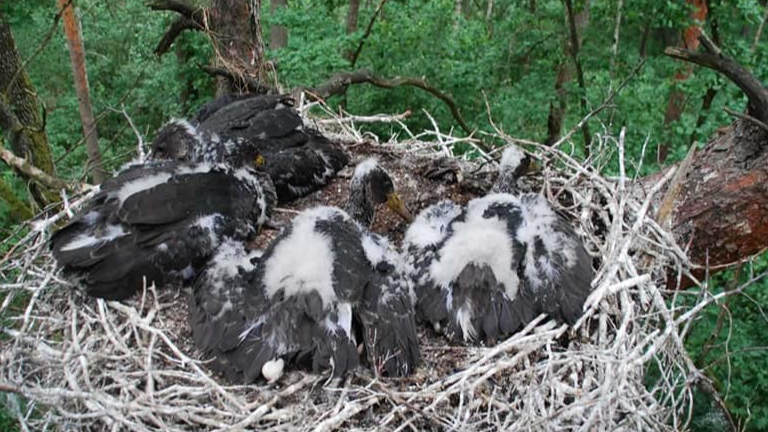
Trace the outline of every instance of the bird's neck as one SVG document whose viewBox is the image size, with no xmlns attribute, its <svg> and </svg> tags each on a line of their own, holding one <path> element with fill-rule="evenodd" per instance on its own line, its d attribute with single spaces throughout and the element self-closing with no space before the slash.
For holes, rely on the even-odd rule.
<svg viewBox="0 0 768 432">
<path fill-rule="evenodd" d="M 365 227 L 369 227 L 373 221 L 375 209 L 373 204 L 365 192 L 365 188 L 362 182 L 353 181 L 351 185 L 348 199 L 344 207 L 344 209 L 352 218 Z"/>
<path fill-rule="evenodd" d="M 495 183 L 492 188 L 492 192 L 497 193 L 504 193 L 515 194 L 517 191 L 517 185 L 518 175 L 512 170 L 506 169 L 501 171 Z"/>
</svg>

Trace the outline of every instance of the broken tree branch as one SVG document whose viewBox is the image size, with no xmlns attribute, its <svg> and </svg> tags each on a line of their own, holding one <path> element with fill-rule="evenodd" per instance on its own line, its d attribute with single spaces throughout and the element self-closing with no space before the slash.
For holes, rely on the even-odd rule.
<svg viewBox="0 0 768 432">
<path fill-rule="evenodd" d="M 0 158 L 11 167 L 16 169 L 28 178 L 37 182 L 51 189 L 68 189 L 70 186 L 62 179 L 49 175 L 33 165 L 26 159 L 17 156 L 3 146 L 0 146 Z"/>
<path fill-rule="evenodd" d="M 724 111 L 730 115 L 744 120 L 752 122 L 767 132 L 768 132 L 768 124 L 765 123 L 756 118 L 746 114 L 740 113 L 729 108 L 725 106 Z"/>
<path fill-rule="evenodd" d="M 716 71 L 724 75 L 740 88 L 749 99 L 749 112 L 760 121 L 768 124 L 768 92 L 757 78 L 751 72 L 731 58 L 723 54 L 710 38 L 702 31 L 699 39 L 706 52 L 700 53 L 681 48 L 667 47 L 664 52 L 667 56 L 699 65 Z"/>
</svg>

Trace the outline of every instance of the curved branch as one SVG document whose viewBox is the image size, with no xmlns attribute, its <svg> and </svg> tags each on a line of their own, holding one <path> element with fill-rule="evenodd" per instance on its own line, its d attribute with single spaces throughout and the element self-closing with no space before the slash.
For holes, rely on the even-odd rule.
<svg viewBox="0 0 768 432">
<path fill-rule="evenodd" d="M 146 6 L 153 10 L 163 10 L 176 12 L 185 17 L 194 20 L 199 19 L 202 24 L 202 14 L 205 10 L 193 6 L 181 0 L 154 0 L 147 2 Z"/>
<path fill-rule="evenodd" d="M 176 39 L 181 33 L 187 30 L 202 30 L 203 28 L 196 22 L 186 17 L 182 16 L 174 20 L 166 31 L 161 39 L 158 43 L 154 51 L 157 56 L 161 56 L 168 52 Z"/>
<path fill-rule="evenodd" d="M 147 3 L 148 7 L 153 10 L 173 11 L 181 15 L 174 20 L 166 31 L 154 50 L 155 55 L 161 56 L 168 52 L 175 39 L 183 32 L 187 30 L 205 30 L 205 9 L 195 7 L 179 0 L 156 0 Z"/>
<path fill-rule="evenodd" d="M 405 86 L 415 87 L 423 90 L 443 101 L 450 110 L 453 116 L 462 129 L 470 135 L 473 131 L 465 121 L 457 105 L 451 96 L 428 84 L 423 78 L 403 77 L 398 76 L 390 78 L 385 78 L 374 75 L 370 70 L 364 69 L 360 69 L 353 72 L 344 72 L 333 75 L 329 81 L 315 88 L 306 90 L 317 98 L 321 99 L 325 99 L 335 95 L 344 93 L 350 85 L 355 84 L 367 83 L 382 88 L 391 89 L 396 87 Z M 293 92 L 301 91 L 306 89 L 298 89 Z"/>
<path fill-rule="evenodd" d="M 762 84 L 751 72 L 731 58 L 723 54 L 703 31 L 699 39 L 706 52 L 704 53 L 695 52 L 685 49 L 673 47 L 667 47 L 664 52 L 667 56 L 699 65 L 716 71 L 724 75 L 739 87 L 749 99 L 749 111 L 758 119 L 764 123 L 768 123 L 768 92 Z"/>
</svg>

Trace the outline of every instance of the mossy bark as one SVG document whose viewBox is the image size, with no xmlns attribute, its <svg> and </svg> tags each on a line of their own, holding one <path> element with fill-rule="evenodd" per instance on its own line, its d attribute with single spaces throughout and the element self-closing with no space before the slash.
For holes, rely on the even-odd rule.
<svg viewBox="0 0 768 432">
<path fill-rule="evenodd" d="M 17 223 L 32 218 L 34 214 L 30 207 L 22 200 L 18 197 L 9 184 L 2 179 L 0 179 L 0 198 L 8 205 L 11 216 Z"/>
<path fill-rule="evenodd" d="M 211 34 L 215 36 L 213 40 L 215 52 L 215 63 L 235 74 L 265 83 L 269 81 L 264 61 L 264 44 L 262 38 L 260 18 L 261 0 L 213 0 L 209 13 Z M 246 92 L 247 88 L 240 88 L 237 81 L 227 80 L 220 80 L 217 93 L 221 94 L 233 92 L 237 93 Z"/>
<path fill-rule="evenodd" d="M 55 175 L 54 165 L 48 140 L 44 127 L 43 117 L 34 87 L 28 74 L 22 67 L 22 60 L 19 54 L 10 26 L 0 13 L 0 104 L 4 105 L 0 118 L 0 127 L 13 152 L 19 157 L 26 158 L 35 166 L 47 174 Z M 30 189 L 36 202 L 41 207 L 57 199 L 58 194 L 37 184 L 31 184 Z"/>
</svg>

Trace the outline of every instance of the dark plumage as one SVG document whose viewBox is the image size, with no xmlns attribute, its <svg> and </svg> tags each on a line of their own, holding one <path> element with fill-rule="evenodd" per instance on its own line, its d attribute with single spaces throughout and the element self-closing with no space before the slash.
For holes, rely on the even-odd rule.
<svg viewBox="0 0 768 432">
<path fill-rule="evenodd" d="M 341 168 L 349 162 L 348 156 L 341 148 L 328 140 L 317 131 L 304 127 L 301 117 L 292 109 L 293 100 L 286 96 L 252 96 L 220 106 L 226 99 L 212 101 L 210 107 L 198 113 L 198 117 L 204 119 L 197 126 L 181 120 L 173 120 L 160 129 L 152 145 L 152 153 L 155 158 L 190 161 L 223 162 L 236 166 L 255 165 L 267 172 L 273 180 L 280 202 L 289 202 L 325 186 Z"/>
<path fill-rule="evenodd" d="M 235 169 L 219 164 L 196 164 L 173 162 L 155 163 L 129 166 L 100 186 L 100 190 L 68 224 L 52 235 L 50 246 L 60 268 L 83 279 L 89 295 L 110 299 L 124 299 L 143 287 L 143 279 L 161 286 L 173 280 L 193 278 L 224 239 L 246 240 L 250 238 L 269 217 L 276 200 L 271 183 L 266 176 L 247 168 Z"/>
<path fill-rule="evenodd" d="M 207 102 L 200 107 L 195 115 L 190 119 L 190 123 L 196 126 L 208 119 L 212 115 L 224 107 L 232 103 L 251 98 L 257 98 L 262 96 L 250 93 L 240 94 L 227 93 L 219 96 L 214 99 Z"/>
<path fill-rule="evenodd" d="M 517 179 L 526 170 L 520 166 L 528 163 L 521 151 L 515 148 L 508 148 L 502 159 L 500 176 L 493 193 L 469 202 L 465 208 L 446 200 L 425 209 L 407 231 L 404 243 L 418 301 L 416 309 L 419 318 L 432 324 L 457 339 L 492 342 L 519 329 L 542 312 L 555 319 L 572 324 L 581 316 L 583 305 L 591 289 L 590 284 L 594 273 L 591 260 L 581 241 L 570 226 L 540 194 L 513 195 Z"/>
<path fill-rule="evenodd" d="M 261 256 L 247 253 L 235 245 L 224 248 L 197 281 L 190 304 L 190 316 L 194 340 L 206 357 L 213 357 L 211 367 L 225 374 L 232 380 L 250 382 L 262 376 L 271 382 L 282 373 L 283 362 L 304 365 L 317 372 L 331 369 L 336 376 L 358 366 L 361 362 L 358 346 L 362 345 L 365 360 L 378 371 L 393 376 L 411 374 L 419 361 L 420 355 L 416 337 L 412 293 L 409 281 L 405 277 L 401 259 L 384 238 L 370 232 L 346 212 L 335 207 L 318 207 L 300 213 Z M 351 188 L 371 189 L 370 181 L 379 182 L 369 175 L 375 170 L 367 165 L 365 170 L 357 169 Z M 395 195 L 393 190 L 384 195 Z"/>
</svg>

